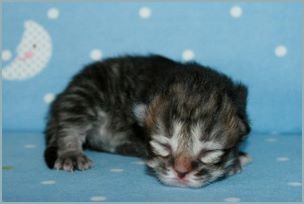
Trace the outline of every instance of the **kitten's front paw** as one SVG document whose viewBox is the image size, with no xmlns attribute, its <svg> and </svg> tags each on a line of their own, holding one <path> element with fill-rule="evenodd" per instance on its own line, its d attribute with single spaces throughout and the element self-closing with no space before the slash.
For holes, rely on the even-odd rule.
<svg viewBox="0 0 304 204">
<path fill-rule="evenodd" d="M 242 152 L 240 152 L 239 157 L 240 164 L 242 167 L 246 165 L 252 161 L 251 157 L 246 153 Z"/>
<path fill-rule="evenodd" d="M 239 154 L 238 160 L 235 164 L 229 171 L 227 174 L 230 176 L 241 172 L 242 168 L 243 167 L 252 161 L 251 160 L 251 159 L 247 153 L 241 152 Z"/>
<path fill-rule="evenodd" d="M 92 167 L 92 161 L 83 154 L 82 153 L 74 152 L 67 152 L 58 157 L 56 161 L 55 160 L 54 168 L 58 170 L 72 171 L 77 170 L 84 170 L 88 169 Z"/>
<path fill-rule="evenodd" d="M 228 172 L 227 175 L 230 176 L 237 174 L 241 172 L 242 168 L 240 164 L 241 163 L 238 163 L 236 164 L 232 167 L 231 168 Z"/>
</svg>

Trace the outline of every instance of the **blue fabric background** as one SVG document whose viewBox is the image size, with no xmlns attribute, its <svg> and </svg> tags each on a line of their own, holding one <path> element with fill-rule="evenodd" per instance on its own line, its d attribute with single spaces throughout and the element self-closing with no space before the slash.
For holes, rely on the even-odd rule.
<svg viewBox="0 0 304 204">
<path fill-rule="evenodd" d="M 194 202 L 221 202 L 237 198 L 243 202 L 288 202 L 297 202 L 302 201 L 301 172 L 301 159 L 300 155 L 301 149 L 300 135 L 268 135 L 260 134 L 251 135 L 249 141 L 246 146 L 246 150 L 253 159 L 252 163 L 245 167 L 243 172 L 199 189 L 170 187 L 160 184 L 156 178 L 148 175 L 145 166 L 138 163 L 140 159 L 118 155 L 87 151 L 86 153 L 94 162 L 94 168 L 81 172 L 77 171 L 72 173 L 47 169 L 43 162 L 42 154 L 44 147 L 42 134 L 32 133 L 6 133 L 3 139 L 4 154 L 3 165 L 13 169 L 3 171 L 3 200 L 7 202 L 16 202 L 21 201 L 25 202 L 42 201 L 86 202 L 92 200 L 92 197 L 99 196 L 105 197 L 108 202 L 134 202 L 138 201 L 165 202 L 173 201 Z M 120 169 L 123 171 L 115 172 L 110 169 Z M 47 185 L 45 181 L 53 181 L 54 183 Z M 287 160 L 280 161 L 279 158 L 287 158 Z"/>
<path fill-rule="evenodd" d="M 138 2 L 118 3 L 95 2 L 79 3 L 30 3 L 4 2 L 3 6 L 3 51 L 8 50 L 12 53 L 11 60 L 2 52 L 2 68 L 12 62 L 16 55 L 16 49 L 24 31 L 24 22 L 31 19 L 43 26 L 51 36 L 53 48 L 52 57 L 47 66 L 41 72 L 31 79 L 18 81 L 3 80 L 3 167 L 3 201 L 10 201 L 121 201 L 252 201 L 302 201 L 301 112 L 301 59 L 302 29 L 301 14 L 304 6 L 300 3 L 220 3 L 192 2 L 142 3 Z M 198 62 L 215 68 L 248 85 L 249 89 L 249 101 L 248 108 L 254 132 L 250 135 L 246 144 L 242 147 L 253 158 L 253 162 L 244 168 L 242 173 L 214 183 L 204 188 L 196 189 L 168 187 L 159 183 L 156 178 L 148 175 L 143 162 L 138 159 L 119 155 L 86 151 L 86 154 L 94 161 L 94 167 L 87 171 L 70 173 L 48 169 L 43 161 L 44 139 L 41 133 L 45 124 L 45 118 L 49 105 L 44 99 L 48 93 L 56 94 L 62 91 L 72 76 L 86 64 L 93 61 L 89 55 L 94 48 L 102 51 L 102 58 L 126 54 L 138 54 L 157 53 L 182 61 L 182 53 L 186 50 L 192 50 Z M 149 18 L 141 18 L 138 11 L 143 7 L 148 7 L 152 12 Z M 238 5 L 242 10 L 242 15 L 238 18 L 231 16 L 230 9 Z M 55 7 L 59 12 L 58 18 L 53 19 L 48 17 L 48 10 Z M 286 55 L 279 57 L 274 53 L 278 46 L 283 46 L 287 51 Z"/>
<path fill-rule="evenodd" d="M 301 3 L 237 3 L 243 10 L 242 16 L 238 18 L 231 17 L 229 10 L 235 3 L 174 2 L 170 3 L 95 3 L 3 3 L 3 49 L 8 49 L 14 55 L 24 29 L 23 25 L 24 21 L 31 19 L 42 25 L 49 33 L 53 42 L 53 55 L 47 67 L 37 75 L 29 80 L 17 81 L 3 81 L 3 124 L 4 130 L 42 130 L 44 126 L 46 113 L 48 106 L 42 99 L 46 93 L 59 93 L 65 86 L 73 74 L 80 70 L 83 65 L 91 62 L 90 53 L 92 49 L 97 48 L 103 52 L 103 58 L 128 53 L 140 54 L 155 53 L 162 54 L 181 61 L 182 52 L 186 49 L 191 49 L 195 54 L 195 59 L 200 63 L 214 67 L 231 76 L 236 80 L 240 80 L 249 86 L 249 115 L 252 121 L 253 130 L 259 132 L 301 132 L 301 15 L 302 7 Z M 144 6 L 149 7 L 152 13 L 149 19 L 139 18 L 138 10 Z M 275 48 L 280 45 L 284 45 L 288 49 L 285 57 L 277 57 L 274 53 Z M 53 7 L 57 8 L 61 15 L 56 19 L 49 19 L 46 12 Z M 3 66 L 11 62 L 4 61 Z"/>
</svg>

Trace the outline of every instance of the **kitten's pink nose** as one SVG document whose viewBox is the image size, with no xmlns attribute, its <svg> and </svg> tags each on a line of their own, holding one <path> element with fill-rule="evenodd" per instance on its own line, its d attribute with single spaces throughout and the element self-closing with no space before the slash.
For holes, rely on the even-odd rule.
<svg viewBox="0 0 304 204">
<path fill-rule="evenodd" d="M 177 175 L 180 179 L 184 178 L 190 171 L 191 173 L 192 167 L 192 158 L 189 156 L 185 154 L 180 154 L 182 155 L 177 156 L 174 163 L 174 170 L 176 171 Z"/>
<path fill-rule="evenodd" d="M 180 172 L 175 170 L 177 174 L 178 178 L 182 179 L 190 172 Z"/>
</svg>

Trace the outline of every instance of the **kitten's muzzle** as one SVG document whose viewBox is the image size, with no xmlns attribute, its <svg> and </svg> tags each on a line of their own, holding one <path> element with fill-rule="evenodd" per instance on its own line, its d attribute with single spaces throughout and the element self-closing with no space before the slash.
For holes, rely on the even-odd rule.
<svg viewBox="0 0 304 204">
<path fill-rule="evenodd" d="M 175 158 L 174 165 L 174 169 L 176 173 L 178 178 L 181 179 L 182 179 L 188 174 L 192 171 L 192 160 L 191 156 L 190 156 L 186 154 L 180 154 Z"/>
<path fill-rule="evenodd" d="M 175 170 L 179 179 L 183 179 L 189 172 L 179 172 Z"/>
</svg>

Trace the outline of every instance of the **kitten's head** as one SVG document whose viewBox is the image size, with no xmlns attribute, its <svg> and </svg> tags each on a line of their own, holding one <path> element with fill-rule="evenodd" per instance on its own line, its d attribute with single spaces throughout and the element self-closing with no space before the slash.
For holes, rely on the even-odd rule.
<svg viewBox="0 0 304 204">
<path fill-rule="evenodd" d="M 250 131 L 245 111 L 247 93 L 246 88 L 242 85 L 235 87 L 234 92 L 230 93 L 223 91 L 207 91 L 203 94 L 198 92 L 192 92 L 178 83 L 160 95 L 156 96 L 147 108 L 145 116 L 143 118 L 150 139 L 149 143 L 150 153 L 147 164 L 155 173 L 161 182 L 168 185 L 194 187 L 200 187 L 209 183 L 231 172 L 235 166 L 239 165 L 239 144 Z"/>
</svg>

